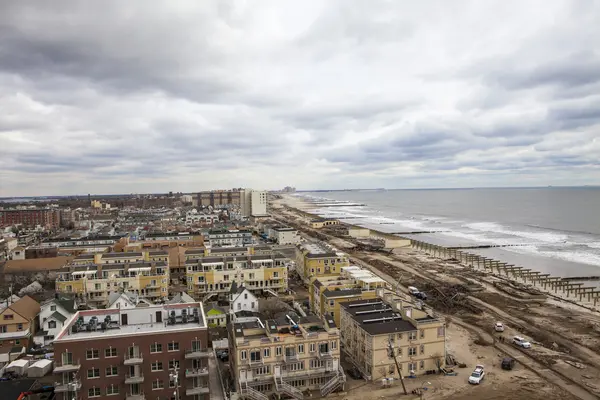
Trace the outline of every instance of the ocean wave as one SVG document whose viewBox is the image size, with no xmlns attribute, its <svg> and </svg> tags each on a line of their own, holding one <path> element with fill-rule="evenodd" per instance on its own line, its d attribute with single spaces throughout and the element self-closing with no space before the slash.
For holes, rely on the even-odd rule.
<svg viewBox="0 0 600 400">
<path fill-rule="evenodd" d="M 569 237 L 567 234 L 560 234 L 549 232 L 539 232 L 515 230 L 510 230 L 499 224 L 491 222 L 479 222 L 475 223 L 471 223 L 462 225 L 467 228 L 484 232 L 498 233 L 500 234 L 519 237 L 545 243 L 566 243 Z"/>
<path fill-rule="evenodd" d="M 572 250 L 563 250 L 559 251 L 545 250 L 540 249 L 538 246 L 523 246 L 519 247 L 505 248 L 508 250 L 517 253 L 551 258 L 576 263 L 596 266 L 600 266 L 600 254 L 589 252 L 584 252 Z"/>
</svg>

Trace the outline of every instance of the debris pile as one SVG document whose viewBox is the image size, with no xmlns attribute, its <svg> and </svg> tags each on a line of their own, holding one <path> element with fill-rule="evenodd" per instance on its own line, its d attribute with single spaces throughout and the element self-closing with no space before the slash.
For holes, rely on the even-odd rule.
<svg viewBox="0 0 600 400">
<path fill-rule="evenodd" d="M 481 314 L 483 310 L 471 303 L 467 297 L 469 290 L 467 286 L 459 284 L 452 284 L 436 283 L 438 284 L 423 283 L 420 288 L 427 293 L 428 298 L 427 303 L 437 310 L 448 314 L 452 314 L 465 311 L 475 314 Z"/>
</svg>

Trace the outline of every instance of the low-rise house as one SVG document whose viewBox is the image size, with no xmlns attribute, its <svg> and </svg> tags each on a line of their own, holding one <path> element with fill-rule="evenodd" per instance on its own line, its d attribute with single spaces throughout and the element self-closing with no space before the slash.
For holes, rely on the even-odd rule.
<svg viewBox="0 0 600 400">
<path fill-rule="evenodd" d="M 270 227 L 268 235 L 270 239 L 274 240 L 277 244 L 282 245 L 295 245 L 301 243 L 301 238 L 298 232 L 295 228 L 280 226 Z"/>
<path fill-rule="evenodd" d="M 231 286 L 230 293 L 229 292 L 230 312 L 232 313 L 240 311 L 247 311 L 258 312 L 259 306 L 258 302 L 258 298 L 249 290 L 243 285 L 239 286 L 235 281 Z"/>
<path fill-rule="evenodd" d="M 0 311 L 0 353 L 6 353 L 10 351 L 12 347 L 23 347 L 27 348 L 31 347 L 33 334 L 37 329 L 37 317 L 40 311 L 40 304 L 29 296 L 25 296 Z"/>
<path fill-rule="evenodd" d="M 350 301 L 341 303 L 341 341 L 349 359 L 368 380 L 376 380 L 388 377 L 399 378 L 396 361 L 403 376 L 422 375 L 443 367 L 446 359 L 445 346 L 445 325 L 443 319 L 422 310 L 390 293 L 385 293 L 382 298 Z"/>
<path fill-rule="evenodd" d="M 208 326 L 209 328 L 220 327 L 225 327 L 227 323 L 227 312 L 226 307 L 219 306 L 217 302 L 211 302 L 205 304 L 205 309 L 207 320 Z"/>
<path fill-rule="evenodd" d="M 314 219 L 310 221 L 310 226 L 315 229 L 319 229 L 324 227 L 326 226 L 339 225 L 340 221 L 335 219 L 325 218 L 317 218 L 319 219 Z"/>
<path fill-rule="evenodd" d="M 106 308 L 109 309 L 128 309 L 151 306 L 155 305 L 147 299 L 138 295 L 137 294 L 125 291 L 126 292 L 112 292 L 108 297 Z"/>
<path fill-rule="evenodd" d="M 346 254 L 325 243 L 317 242 L 319 243 L 307 243 L 300 246 L 297 251 L 297 268 L 298 272 L 306 282 L 309 282 L 311 277 L 336 276 L 341 273 L 341 268 L 349 266 L 349 260 Z"/>
<path fill-rule="evenodd" d="M 75 299 L 67 297 L 56 297 L 41 304 L 38 320 L 40 330 L 36 334 L 34 338 L 34 342 L 39 345 L 47 345 L 51 344 L 62 328 L 67 320 L 77 311 L 77 307 Z"/>
</svg>

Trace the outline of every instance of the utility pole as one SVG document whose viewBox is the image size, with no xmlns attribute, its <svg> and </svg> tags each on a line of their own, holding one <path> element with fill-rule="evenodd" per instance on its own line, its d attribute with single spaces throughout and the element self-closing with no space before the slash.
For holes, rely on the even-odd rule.
<svg viewBox="0 0 600 400">
<path fill-rule="evenodd" d="M 172 381 L 174 381 L 176 390 L 175 389 L 174 395 L 175 393 L 175 400 L 180 400 L 179 385 L 179 367 L 178 363 L 175 363 L 174 367 L 172 370 L 173 372 L 169 375 Z"/>
<path fill-rule="evenodd" d="M 393 357 L 401 382 L 405 396 L 406 395 L 408 394 L 406 389 L 402 372 L 399 363 L 398 363 L 395 349 L 391 340 L 389 340 L 388 343 L 388 350 L 389 356 Z"/>
</svg>

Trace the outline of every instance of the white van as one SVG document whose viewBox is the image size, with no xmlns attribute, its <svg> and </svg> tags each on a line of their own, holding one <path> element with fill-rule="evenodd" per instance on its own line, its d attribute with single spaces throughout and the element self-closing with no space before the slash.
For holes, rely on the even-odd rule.
<svg viewBox="0 0 600 400">
<path fill-rule="evenodd" d="M 416 287 L 409 286 L 408 289 L 409 294 L 414 295 L 415 295 L 420 292 L 419 291 Z"/>
</svg>

